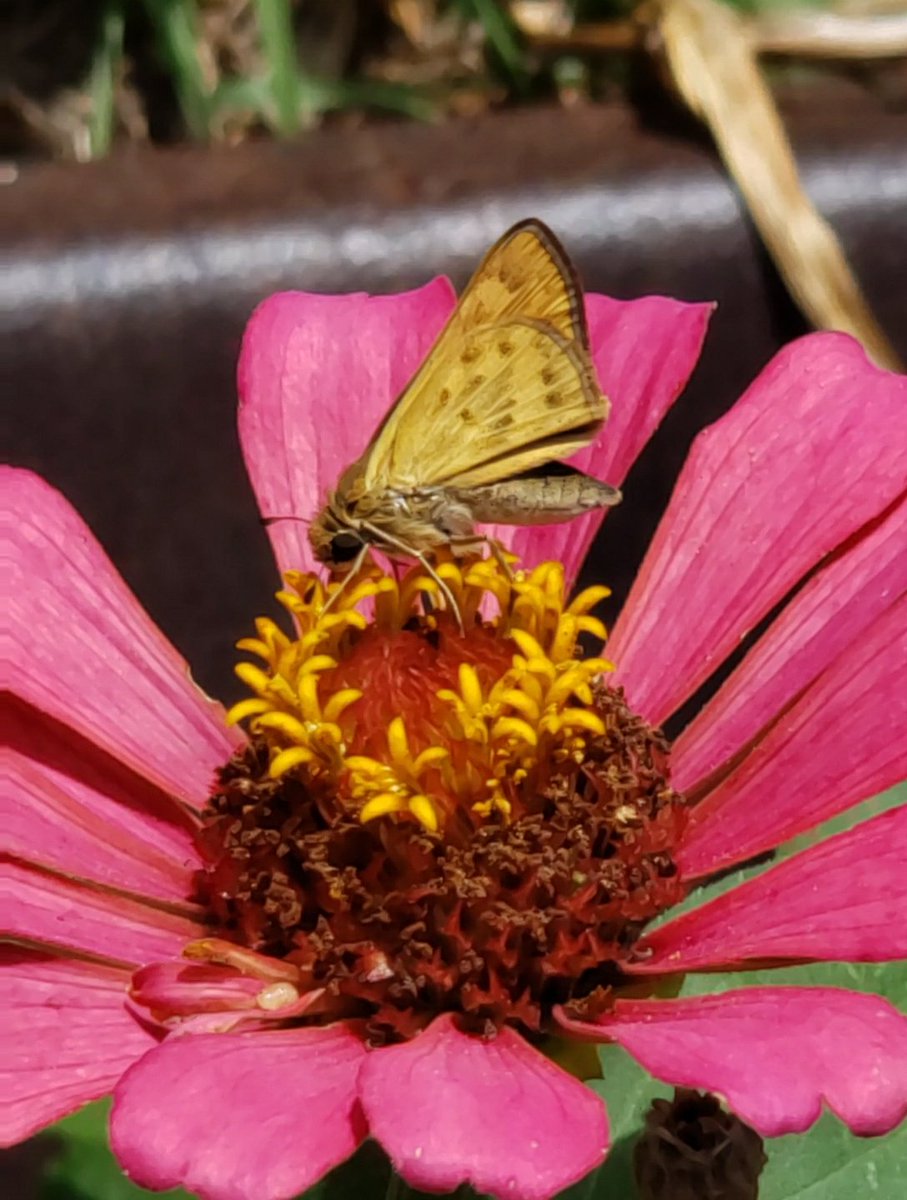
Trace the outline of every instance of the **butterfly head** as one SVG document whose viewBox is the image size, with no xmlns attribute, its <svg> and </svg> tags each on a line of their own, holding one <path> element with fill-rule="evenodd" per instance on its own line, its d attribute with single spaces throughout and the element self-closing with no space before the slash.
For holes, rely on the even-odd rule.
<svg viewBox="0 0 907 1200">
<path fill-rule="evenodd" d="M 366 541 L 353 520 L 345 518 L 330 502 L 311 523 L 309 529 L 309 539 L 316 559 L 328 567 L 332 574 L 344 574 L 352 568 L 363 551 Z"/>
</svg>

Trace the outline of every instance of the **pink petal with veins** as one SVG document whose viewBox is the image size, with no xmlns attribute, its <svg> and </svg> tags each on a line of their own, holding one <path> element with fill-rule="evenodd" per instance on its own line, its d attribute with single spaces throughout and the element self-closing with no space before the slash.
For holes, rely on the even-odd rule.
<svg viewBox="0 0 907 1200">
<path fill-rule="evenodd" d="M 752 960 L 883 961 L 907 959 L 907 924 L 902 917 L 907 908 L 907 810 L 907 805 L 880 815 L 804 851 L 704 905 L 665 924 L 637 942 L 634 952 L 640 959 L 626 968 L 634 973 L 649 974 L 735 966 Z"/>
<path fill-rule="evenodd" d="M 198 807 L 206 802 L 215 769 L 229 758 L 241 735 L 225 728 L 222 708 L 207 698 L 192 681 L 186 664 L 145 613 L 84 523 L 61 495 L 31 472 L 1 468 L 0 481 L 3 503 L 2 553 L 9 580 L 9 659 L 4 662 L 4 684 L 17 696 L 80 734 L 165 791 Z"/>
<path fill-rule="evenodd" d="M 7 853 L 65 873 L 163 900 L 182 901 L 193 889 L 193 872 L 201 865 L 186 818 L 171 799 L 56 722 L 48 721 L 26 705 L 4 706 L 4 731 L 13 745 L 0 748 L 0 844 Z"/>
<path fill-rule="evenodd" d="M 907 778 L 907 599 L 906 595 L 887 609 L 777 722 L 743 763 L 693 808 L 675 859 L 687 879 L 697 878 L 771 848 Z"/>
<path fill-rule="evenodd" d="M 3 914 L 3 936 L 55 946 L 66 952 L 91 954 L 129 965 L 177 957 L 186 942 L 203 936 L 205 924 L 122 895 L 100 890 L 14 862 L 0 863 L 0 908 Z"/>
<path fill-rule="evenodd" d="M 124 1009 L 129 973 L 95 964 L 56 958 L 18 947 L 3 945 L 0 949 L 0 1006 L 4 1014 L 0 1029 L 0 1146 L 10 1146 L 28 1137 L 45 1126 L 110 1091 L 123 1072 L 155 1043 L 155 1039 Z"/>
<path fill-rule="evenodd" d="M 592 353 L 601 387 L 612 403 L 608 422 L 594 444 L 573 459 L 584 470 L 615 483 L 622 483 L 648 441 L 683 390 L 699 358 L 714 303 L 686 303 L 657 295 L 624 302 L 598 293 L 585 297 Z"/>
<path fill-rule="evenodd" d="M 415 1188 L 446 1193 L 467 1182 L 480 1192 L 521 1200 L 546 1200 L 602 1163 L 608 1146 L 607 1118 L 601 1099 L 506 1026 L 490 1041 L 460 1032 L 450 1016 L 440 1016 L 414 1040 L 377 1050 L 363 1062 L 360 1093 L 371 1131 L 388 1152 L 397 1172 Z"/>
<path fill-rule="evenodd" d="M 907 495 L 838 550 L 799 592 L 713 698 L 700 711 L 671 747 L 673 784 L 681 791 L 689 791 L 702 779 L 757 739 L 785 705 L 793 700 L 858 639 L 878 615 L 907 592 Z"/>
<path fill-rule="evenodd" d="M 329 1027 L 234 1034 L 203 1034 L 173 1038 L 144 1057 L 124 1075 L 116 1089 L 111 1117 L 111 1146 L 133 1182 L 157 1191 L 181 1185 L 203 1200 L 289 1200 L 318 1181 L 326 1172 L 346 1159 L 363 1140 L 367 1129 L 356 1099 L 359 1067 L 367 1052 L 361 1040 L 341 1025 Z"/>
<path fill-rule="evenodd" d="M 833 988 L 760 987 L 695 998 L 643 1001 L 617 1000 L 614 1013 L 593 1024 L 560 1017 L 566 1029 L 582 1037 L 618 1042 L 655 1077 L 676 1086 L 704 1089 L 725 1097 L 732 1109 L 766 1138 L 804 1131 L 818 1119 L 825 1104 L 857 1135 L 883 1134 L 896 1126 L 907 1114 L 907 1019 L 881 997 Z"/>
<path fill-rule="evenodd" d="M 815 564 L 894 501 L 907 486 L 907 378 L 873 367 L 856 341 L 843 334 L 813 334 L 780 351 L 728 415 L 698 435 L 670 502 L 608 644 L 608 656 L 618 667 L 615 681 L 625 686 L 631 705 L 653 723 L 661 723 L 715 671 L 745 635 Z"/>
<path fill-rule="evenodd" d="M 308 541 L 307 527 L 346 467 L 362 453 L 388 409 L 420 365 L 454 306 L 455 296 L 448 280 L 440 278 L 415 291 L 389 296 L 348 295 L 328 296 L 292 291 L 271 296 L 258 306 L 245 331 L 238 372 L 240 398 L 239 432 L 247 468 L 263 516 L 303 518 L 277 521 L 267 527 L 280 570 L 314 570 L 316 565 Z"/>
</svg>

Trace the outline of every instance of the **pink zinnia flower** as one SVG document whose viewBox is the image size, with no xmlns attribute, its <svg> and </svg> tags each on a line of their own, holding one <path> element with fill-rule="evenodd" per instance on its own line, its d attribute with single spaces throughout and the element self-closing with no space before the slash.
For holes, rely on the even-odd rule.
<svg viewBox="0 0 907 1200">
<path fill-rule="evenodd" d="M 245 646 L 265 662 L 239 668 L 255 695 L 232 712 L 251 729 L 251 742 L 202 694 L 64 497 L 29 472 L 3 473 L 11 599 L 4 901 L 12 943 L 4 949 L 2 1141 L 12 1143 L 112 1089 L 112 1145 L 129 1175 L 148 1188 L 185 1186 L 210 1200 L 281 1200 L 305 1189 L 372 1135 L 412 1186 L 447 1191 L 466 1181 L 491 1194 L 543 1200 L 599 1165 L 609 1146 L 602 1100 L 536 1048 L 542 1032 L 618 1043 L 663 1081 L 717 1092 L 764 1136 L 807 1129 L 825 1104 L 859 1134 L 890 1130 L 907 1112 L 907 1020 L 881 998 L 834 988 L 754 987 L 694 998 L 658 999 L 657 983 L 684 972 L 819 960 L 881 961 L 907 957 L 907 811 L 890 811 L 805 851 L 647 935 L 643 927 L 706 877 L 774 847 L 907 775 L 907 380 L 875 369 L 850 338 L 815 334 L 781 352 L 728 415 L 698 437 L 606 651 L 616 670 L 575 656 L 576 635 L 604 632 L 588 611 L 600 588 L 567 603 L 559 561 L 573 579 L 597 521 L 505 534 L 529 570 L 514 582 L 477 564 L 446 568 L 474 620 L 462 639 L 442 612 L 420 609 L 416 577 L 366 576 L 358 616 L 351 596 L 323 619 L 321 586 L 296 573 L 313 569 L 304 524 L 283 521 L 269 528 L 297 632 L 290 636 L 265 619 Z M 311 514 L 415 369 L 455 302 L 448 282 L 392 297 L 277 295 L 252 317 L 240 365 L 242 445 L 263 514 Z M 594 360 L 614 410 L 603 436 L 577 460 L 590 472 L 618 485 L 686 381 L 703 339 L 709 308 L 652 297 L 632 303 L 587 298 Z M 657 731 L 782 600 L 785 606 L 671 747 Z M 484 623 L 475 616 L 492 592 L 504 612 Z"/>
</svg>

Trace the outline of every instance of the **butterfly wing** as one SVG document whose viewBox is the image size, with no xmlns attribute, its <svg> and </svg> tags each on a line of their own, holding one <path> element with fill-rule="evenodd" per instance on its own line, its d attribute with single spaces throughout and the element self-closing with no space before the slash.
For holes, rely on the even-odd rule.
<svg viewBox="0 0 907 1200">
<path fill-rule="evenodd" d="M 416 376 L 404 391 L 352 472 L 363 492 L 406 491 L 441 486 L 471 487 L 495 482 L 576 452 L 593 438 L 607 415 L 608 403 L 598 387 L 589 351 L 581 291 L 566 255 L 552 234 L 539 222 L 528 221 L 514 227 L 491 249 L 465 290 L 455 310 Z"/>
</svg>

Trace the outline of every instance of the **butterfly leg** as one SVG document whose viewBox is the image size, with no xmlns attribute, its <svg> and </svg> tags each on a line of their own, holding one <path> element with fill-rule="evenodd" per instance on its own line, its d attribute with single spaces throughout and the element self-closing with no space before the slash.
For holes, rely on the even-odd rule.
<svg viewBox="0 0 907 1200">
<path fill-rule="evenodd" d="M 442 579 L 425 554 L 385 531 L 363 522 L 362 528 L 371 534 L 380 548 L 382 543 L 419 562 L 425 572 L 437 585 L 455 618 L 461 635 L 466 633 L 460 609 L 455 597 L 448 584 Z"/>
<path fill-rule="evenodd" d="M 363 544 L 350 569 L 345 573 L 339 586 L 327 599 L 321 611 L 322 616 L 331 609 L 350 584 L 359 574 L 369 550 L 368 544 Z"/>
<path fill-rule="evenodd" d="M 451 538 L 450 543 L 455 552 L 477 550 L 487 546 L 509 582 L 513 581 L 514 576 L 512 567 L 507 561 L 503 547 L 497 539 L 487 535 L 477 534 Z"/>
</svg>

